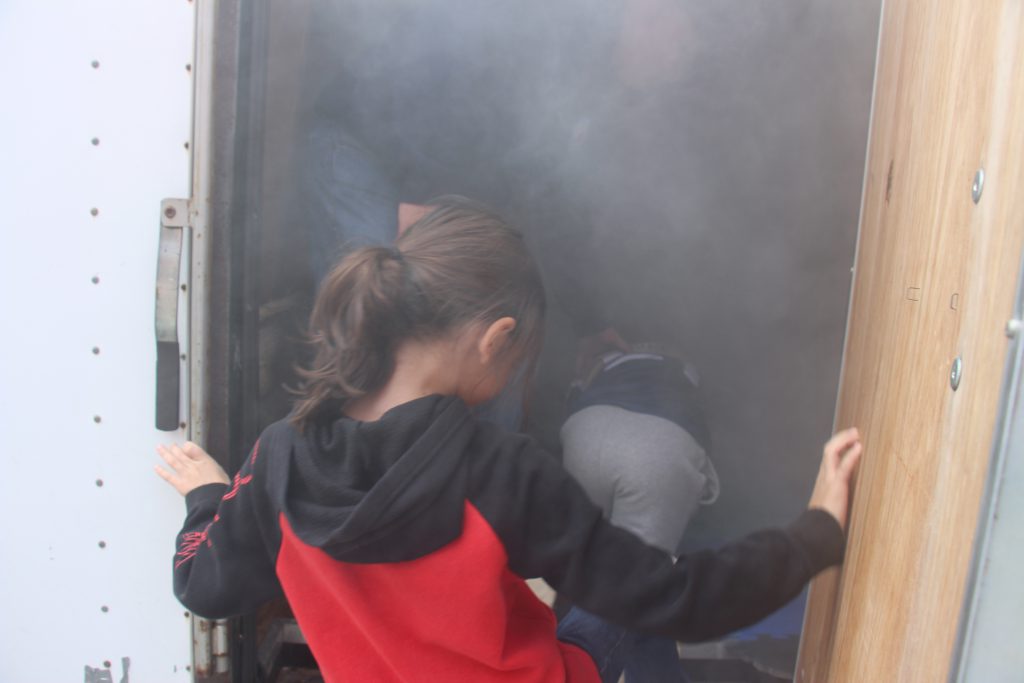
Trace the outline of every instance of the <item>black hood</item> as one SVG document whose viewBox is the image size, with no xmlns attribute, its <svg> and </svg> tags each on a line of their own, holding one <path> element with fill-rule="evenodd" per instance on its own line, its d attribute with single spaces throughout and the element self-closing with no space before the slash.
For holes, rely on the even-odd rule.
<svg viewBox="0 0 1024 683">
<path fill-rule="evenodd" d="M 275 457 L 270 466 L 271 493 L 295 534 L 306 543 L 322 549 L 336 560 L 365 563 L 408 561 L 430 553 L 457 539 L 461 533 L 468 478 L 467 448 L 476 424 L 464 403 L 455 397 L 427 396 L 393 408 L 374 423 L 343 418 L 309 427 L 302 434 L 282 421 L 272 436 Z"/>
</svg>

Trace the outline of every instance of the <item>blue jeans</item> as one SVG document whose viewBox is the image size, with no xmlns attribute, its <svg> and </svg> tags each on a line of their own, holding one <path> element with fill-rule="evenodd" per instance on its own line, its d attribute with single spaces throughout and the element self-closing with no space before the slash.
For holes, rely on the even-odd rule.
<svg viewBox="0 0 1024 683">
<path fill-rule="evenodd" d="M 577 607 L 573 607 L 558 624 L 557 636 L 560 641 L 579 647 L 588 653 L 596 664 L 602 683 L 617 683 L 625 666 L 625 662 L 630 650 L 630 642 L 633 636 L 624 629 L 609 623 Z"/>
<path fill-rule="evenodd" d="M 397 235 L 399 196 L 396 186 L 375 155 L 333 121 L 322 120 L 315 123 L 307 134 L 299 165 L 302 176 L 300 185 L 301 211 L 307 225 L 311 267 L 315 280 L 318 284 L 330 269 L 345 252 L 358 247 L 391 244 Z"/>
<path fill-rule="evenodd" d="M 683 670 L 679 656 L 676 642 L 671 639 L 645 635 L 635 635 L 625 668 L 626 683 L 684 683 L 688 680 Z"/>
<path fill-rule="evenodd" d="M 559 640 L 575 645 L 586 651 L 594 660 L 603 683 L 617 683 L 624 670 L 627 683 L 684 683 L 688 680 L 683 671 L 674 640 L 640 634 L 615 625 L 577 607 L 573 607 L 559 623 L 557 633 Z"/>
</svg>

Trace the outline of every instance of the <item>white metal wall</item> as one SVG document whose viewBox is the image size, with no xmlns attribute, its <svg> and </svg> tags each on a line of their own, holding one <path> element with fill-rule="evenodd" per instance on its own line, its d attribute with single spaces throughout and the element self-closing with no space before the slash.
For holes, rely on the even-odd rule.
<svg viewBox="0 0 1024 683">
<path fill-rule="evenodd" d="M 154 288 L 160 198 L 187 195 L 188 185 L 193 5 L 187 0 L 54 0 L 1 0 L 0 5 L 0 81 L 4 92 L 0 115 L 0 235 L 0 285 L 3 318 L 0 342 L 0 479 L 3 495 L 0 601 L 6 611 L 0 647 L 0 682 L 21 683 L 90 680 L 86 666 L 102 670 L 90 679 L 102 682 L 107 661 L 111 681 L 189 681 L 190 635 L 188 620 L 170 590 L 173 538 L 185 510 L 177 494 L 153 474 L 156 443 L 183 436 L 154 430 Z"/>
</svg>

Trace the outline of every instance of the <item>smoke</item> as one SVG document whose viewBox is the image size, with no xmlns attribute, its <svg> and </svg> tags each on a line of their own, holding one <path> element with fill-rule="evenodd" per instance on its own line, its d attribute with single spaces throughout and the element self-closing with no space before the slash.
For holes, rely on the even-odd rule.
<svg viewBox="0 0 1024 683">
<path fill-rule="evenodd" d="M 489 202 L 521 224 L 540 257 L 556 308 L 540 383 L 541 437 L 557 428 L 559 392 L 572 368 L 572 329 L 604 316 L 629 338 L 675 342 L 700 369 L 723 491 L 720 502 L 697 518 L 696 534 L 716 539 L 790 517 L 806 504 L 822 443 L 829 433 L 838 377 L 864 162 L 879 2 L 848 3 L 837 0 L 628 0 L 600 3 L 589 0 L 434 0 L 306 0 L 268 4 L 264 215 L 268 226 L 296 225 L 294 190 L 308 161 L 301 152 L 304 130 L 327 119 L 373 147 L 405 201 L 419 201 L 440 193 L 462 193 Z M 297 243 L 291 234 L 266 241 L 271 254 Z"/>
</svg>

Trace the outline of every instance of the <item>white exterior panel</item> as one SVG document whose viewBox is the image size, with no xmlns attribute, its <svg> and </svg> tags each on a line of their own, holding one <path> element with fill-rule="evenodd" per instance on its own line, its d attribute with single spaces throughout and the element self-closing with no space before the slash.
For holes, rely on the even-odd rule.
<svg viewBox="0 0 1024 683">
<path fill-rule="evenodd" d="M 188 619 L 170 591 L 173 539 L 184 512 L 180 497 L 153 474 L 156 443 L 183 438 L 183 431 L 165 434 L 154 429 L 155 364 L 154 293 L 160 199 L 189 195 L 191 72 L 194 7 L 186 0 L 148 2 L 3 0 L 0 4 L 0 77 L 6 94 L 0 113 L 4 155 L 0 181 L 4 247 L 0 252 L 0 288 L 3 292 L 4 333 L 0 348 L 0 394 L 4 448 L 1 457 L 6 507 L 2 520 L 4 570 L 0 598 L 8 616 L 0 646 L 0 680 L 20 683 L 89 680 L 86 666 L 101 669 L 110 661 L 112 681 L 190 681 L 191 640 Z"/>
</svg>

